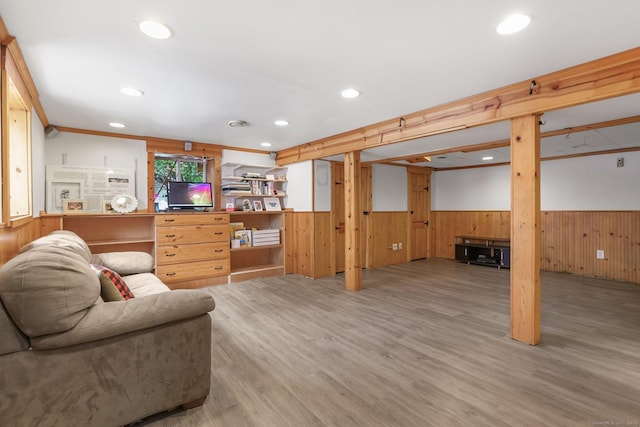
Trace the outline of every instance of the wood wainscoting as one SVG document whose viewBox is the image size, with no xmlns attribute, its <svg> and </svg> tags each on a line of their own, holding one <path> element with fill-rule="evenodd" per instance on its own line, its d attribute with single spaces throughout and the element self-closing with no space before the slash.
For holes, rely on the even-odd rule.
<svg viewBox="0 0 640 427">
<path fill-rule="evenodd" d="M 292 257 L 293 273 L 313 278 L 318 278 L 328 276 L 335 274 L 335 267 L 331 261 L 333 260 L 332 241 L 333 232 L 331 212 L 292 212 L 293 234 L 292 232 L 293 246 Z"/>
<path fill-rule="evenodd" d="M 563 272 L 590 277 L 597 277 L 620 281 L 640 283 L 640 217 L 640 211 L 543 211 L 541 218 L 541 267 L 543 271 Z M 454 259 L 454 236 L 459 235 L 505 237 L 510 235 L 510 211 L 433 211 L 432 215 L 434 228 L 432 232 L 432 250 L 435 257 Z M 604 250 L 604 259 L 596 259 L 596 250 Z"/>
<path fill-rule="evenodd" d="M 47 233 L 43 231 L 41 218 L 39 217 L 17 227 L 7 228 L 0 228 L 0 265 L 5 263 L 17 254 L 21 247 L 33 240 L 38 238 L 42 235 Z"/>
<path fill-rule="evenodd" d="M 335 256 L 337 250 L 334 231 L 336 226 L 332 221 L 332 212 L 293 212 L 293 267 L 294 273 L 313 278 L 332 276 L 336 273 Z M 410 247 L 411 219 L 406 211 L 400 212 L 372 212 L 367 217 L 368 223 L 366 234 L 360 241 L 364 243 L 360 250 L 364 255 L 363 267 L 370 268 L 378 268 L 384 266 L 409 262 L 411 254 Z M 402 248 L 395 251 L 392 248 L 393 243 L 402 244 Z"/>
</svg>

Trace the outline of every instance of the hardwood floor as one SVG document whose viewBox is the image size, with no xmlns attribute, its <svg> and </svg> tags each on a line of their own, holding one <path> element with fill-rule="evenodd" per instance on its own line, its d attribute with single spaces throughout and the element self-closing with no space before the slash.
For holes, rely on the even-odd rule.
<svg viewBox="0 0 640 427">
<path fill-rule="evenodd" d="M 640 426 L 640 286 L 555 273 L 542 273 L 542 344 L 533 347 L 509 339 L 509 271 L 438 260 L 424 260 L 364 272 L 364 289 L 356 293 L 345 291 L 342 276 L 312 280 L 290 275 L 208 288 L 218 303 L 213 315 L 212 390 L 203 407 L 177 413 L 150 423 L 154 426 L 429 426 L 457 425 L 482 426 Z"/>
</svg>

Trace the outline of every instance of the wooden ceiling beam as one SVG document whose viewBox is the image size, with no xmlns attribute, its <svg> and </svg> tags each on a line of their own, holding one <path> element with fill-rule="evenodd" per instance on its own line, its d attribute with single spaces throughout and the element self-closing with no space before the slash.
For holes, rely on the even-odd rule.
<svg viewBox="0 0 640 427">
<path fill-rule="evenodd" d="M 461 146 L 421 153 L 395 157 L 366 162 L 366 164 L 379 163 L 395 162 L 404 160 L 410 163 L 425 163 L 424 156 L 436 156 L 456 152 L 461 152 L 466 153 L 506 147 L 510 145 L 510 139 L 505 139 L 490 142 Z M 640 122 L 640 115 L 630 117 L 600 122 L 544 132 L 540 135 L 541 139 L 561 135 L 566 135 L 604 128 L 618 126 Z"/>
<path fill-rule="evenodd" d="M 276 162 L 281 165 L 362 150 L 492 123 L 526 115 L 541 113 L 606 99 L 640 92 L 640 47 L 630 50 L 487 92 L 340 134 L 279 151 Z"/>
</svg>

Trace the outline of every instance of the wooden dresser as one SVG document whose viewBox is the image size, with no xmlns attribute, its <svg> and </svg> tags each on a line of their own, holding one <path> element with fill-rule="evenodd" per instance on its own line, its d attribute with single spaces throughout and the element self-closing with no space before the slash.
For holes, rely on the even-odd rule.
<svg viewBox="0 0 640 427">
<path fill-rule="evenodd" d="M 227 278 L 230 272 L 229 220 L 229 215 L 225 213 L 187 213 L 183 214 L 156 214 L 156 275 L 172 289 L 181 288 L 191 288 L 223 283 L 227 283 Z"/>
</svg>

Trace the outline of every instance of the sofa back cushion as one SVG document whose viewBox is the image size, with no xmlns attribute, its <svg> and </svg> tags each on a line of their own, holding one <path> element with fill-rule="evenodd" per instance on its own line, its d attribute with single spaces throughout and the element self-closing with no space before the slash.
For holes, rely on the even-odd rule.
<svg viewBox="0 0 640 427">
<path fill-rule="evenodd" d="M 0 300 L 0 355 L 6 354 L 28 349 L 29 347 L 29 341 L 19 330 L 9 316 L 4 307 L 4 306 Z"/>
<path fill-rule="evenodd" d="M 91 262 L 91 252 L 89 247 L 85 241 L 72 231 L 64 230 L 58 230 L 35 240 L 27 244 L 20 249 L 20 253 L 26 252 L 34 248 L 45 246 L 54 246 L 66 249 L 83 257 L 87 262 Z"/>
<path fill-rule="evenodd" d="M 7 311 L 20 330 L 29 337 L 64 332 L 74 327 L 85 315 L 89 307 L 96 302 L 100 294 L 100 285 L 99 280 L 85 259 L 76 252 L 56 245 L 52 246 L 40 246 L 19 254 L 0 268 L 0 297 Z"/>
</svg>

